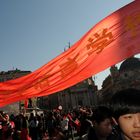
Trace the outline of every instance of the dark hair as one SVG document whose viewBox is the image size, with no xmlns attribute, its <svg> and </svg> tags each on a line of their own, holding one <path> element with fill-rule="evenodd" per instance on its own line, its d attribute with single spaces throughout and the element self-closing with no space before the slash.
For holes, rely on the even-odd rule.
<svg viewBox="0 0 140 140">
<path fill-rule="evenodd" d="M 99 123 L 104 121 L 105 119 L 110 118 L 112 117 L 112 113 L 110 109 L 105 106 L 99 106 L 94 109 L 96 110 L 93 110 L 93 114 L 91 118 L 93 120 L 91 121 L 96 121 L 99 125 Z"/>
<path fill-rule="evenodd" d="M 135 113 L 140 112 L 140 90 L 130 88 L 128 89 L 122 90 L 113 95 L 109 104 L 110 104 L 110 106 L 113 112 L 113 116 L 115 119 L 119 119 L 120 116 L 123 115 L 131 113 Z"/>
</svg>

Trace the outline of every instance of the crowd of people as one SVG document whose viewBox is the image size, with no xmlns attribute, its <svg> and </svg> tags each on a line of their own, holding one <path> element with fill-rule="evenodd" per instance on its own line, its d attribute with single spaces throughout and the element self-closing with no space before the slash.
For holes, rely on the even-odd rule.
<svg viewBox="0 0 140 140">
<path fill-rule="evenodd" d="M 81 107 L 68 111 L 63 111 L 58 108 L 51 111 L 46 111 L 41 114 L 31 112 L 29 116 L 22 114 L 16 115 L 12 114 L 10 115 L 7 113 L 0 111 L 0 140 L 70 140 L 74 140 L 75 137 L 77 137 L 81 140 L 140 140 L 140 91 L 135 89 L 127 89 L 116 93 L 114 95 L 109 103 L 104 103 L 92 108 L 93 107 Z"/>
</svg>

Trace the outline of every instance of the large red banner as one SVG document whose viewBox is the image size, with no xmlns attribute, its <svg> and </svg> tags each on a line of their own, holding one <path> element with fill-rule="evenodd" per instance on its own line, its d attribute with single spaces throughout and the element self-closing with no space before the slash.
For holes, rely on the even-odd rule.
<svg viewBox="0 0 140 140">
<path fill-rule="evenodd" d="M 0 106 L 2 106 L 21 100 L 27 99 L 32 97 L 36 97 L 48 95 L 62 90 L 67 88 L 105 69 L 131 56 L 140 52 L 140 2 L 139 0 L 138 0 L 129 4 L 110 15 L 101 21 L 93 27 L 78 41 L 69 49 L 48 63 L 32 73 L 23 77 L 17 79 L 4 82 L 0 84 Z"/>
</svg>

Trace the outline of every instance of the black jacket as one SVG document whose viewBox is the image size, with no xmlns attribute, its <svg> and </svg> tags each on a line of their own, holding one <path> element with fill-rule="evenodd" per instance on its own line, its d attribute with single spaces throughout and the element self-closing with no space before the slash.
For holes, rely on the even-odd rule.
<svg viewBox="0 0 140 140">
<path fill-rule="evenodd" d="M 116 132 L 114 133 L 112 132 L 107 138 L 107 140 L 123 140 L 120 132 L 118 130 L 116 134 Z M 95 131 L 93 127 L 92 126 L 89 130 L 87 138 L 87 140 L 99 140 L 96 135 Z"/>
</svg>

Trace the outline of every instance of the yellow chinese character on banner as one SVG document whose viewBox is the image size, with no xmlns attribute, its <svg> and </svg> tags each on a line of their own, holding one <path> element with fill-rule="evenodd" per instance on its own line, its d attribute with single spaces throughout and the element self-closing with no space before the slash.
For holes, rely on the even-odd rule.
<svg viewBox="0 0 140 140">
<path fill-rule="evenodd" d="M 45 87 L 49 86 L 49 82 L 48 79 L 49 75 L 46 75 L 43 79 L 39 79 L 37 83 L 35 84 L 34 88 L 37 90 L 41 90 Z"/>
<path fill-rule="evenodd" d="M 77 58 L 79 54 L 78 54 L 73 58 L 67 58 L 67 61 L 64 63 L 60 65 L 60 66 L 62 77 L 64 77 L 71 73 L 72 72 L 77 68 L 78 64 L 76 61 L 76 57 Z"/>
<path fill-rule="evenodd" d="M 99 33 L 95 33 L 93 37 L 88 39 L 88 45 L 87 43 L 86 47 L 88 51 L 89 56 L 90 55 L 95 52 L 98 54 L 101 52 L 102 52 L 102 50 L 106 47 L 113 41 L 113 37 L 112 32 L 108 32 L 108 29 L 103 29 L 102 33 L 100 35 Z"/>
<path fill-rule="evenodd" d="M 137 34 L 137 26 L 140 25 L 140 13 L 137 14 L 132 16 L 127 16 L 125 19 L 125 26 L 127 31 L 131 31 L 132 36 L 136 36 Z"/>
</svg>

